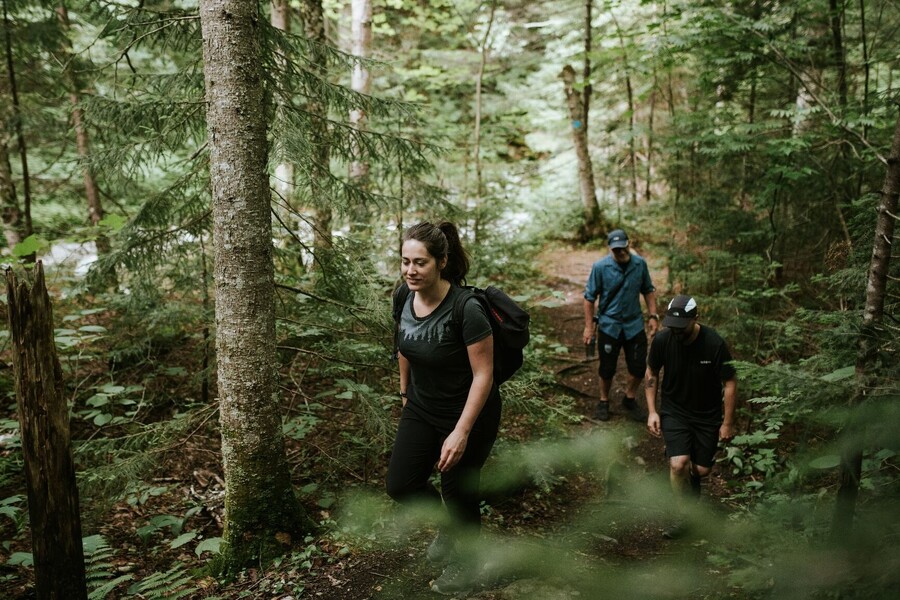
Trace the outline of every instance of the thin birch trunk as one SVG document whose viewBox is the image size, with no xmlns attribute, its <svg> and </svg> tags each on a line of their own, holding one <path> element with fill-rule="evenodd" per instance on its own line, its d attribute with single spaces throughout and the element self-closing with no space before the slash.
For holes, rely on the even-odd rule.
<svg viewBox="0 0 900 600">
<path fill-rule="evenodd" d="M 493 25 L 496 6 L 495 2 L 491 2 L 490 12 L 484 35 L 479 46 L 480 59 L 479 66 L 476 76 L 475 103 L 475 111 L 473 159 L 475 164 L 476 180 L 474 233 L 474 243 L 478 242 L 480 235 L 480 212 L 484 194 L 484 188 L 481 155 L 480 157 L 481 143 L 482 95 L 482 88 L 489 47 L 489 37 Z"/>
<path fill-rule="evenodd" d="M 646 149 L 646 164 L 645 201 L 650 202 L 652 195 L 653 155 L 654 127 L 654 122 L 656 98 L 658 83 L 656 70 L 654 66 L 653 73 L 653 87 L 650 96 L 649 105 L 648 129 L 646 138 L 647 142 Z"/>
<path fill-rule="evenodd" d="M 636 114 L 633 89 L 631 78 L 631 69 L 623 33 L 615 16 L 611 14 L 612 19 L 616 29 L 622 51 L 623 69 L 625 75 L 626 93 L 629 123 L 629 158 L 631 182 L 631 195 L 632 205 L 636 207 L 638 200 L 638 194 L 635 129 L 636 129 Z"/>
<path fill-rule="evenodd" d="M 351 0 L 351 26 L 352 54 L 357 57 L 365 59 L 371 57 L 372 35 L 372 0 Z M 360 156 L 358 138 L 354 135 L 351 146 L 354 158 L 350 166 L 350 178 L 359 185 L 366 185 L 369 173 L 369 165 Z M 351 89 L 360 94 L 369 95 L 371 91 L 371 76 L 367 66 L 358 61 L 353 68 L 351 80 Z M 353 128 L 359 131 L 364 131 L 367 126 L 368 117 L 364 106 L 358 106 L 350 111 L 350 123 Z"/>
</svg>

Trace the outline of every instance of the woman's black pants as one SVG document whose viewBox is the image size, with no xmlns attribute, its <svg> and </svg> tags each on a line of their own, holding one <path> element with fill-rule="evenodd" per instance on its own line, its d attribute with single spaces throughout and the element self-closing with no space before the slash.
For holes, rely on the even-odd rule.
<svg viewBox="0 0 900 600">
<path fill-rule="evenodd" d="M 486 407 L 469 436 L 465 451 L 459 462 L 450 470 L 441 474 L 441 492 L 439 493 L 429 481 L 439 459 L 443 441 L 450 432 L 431 425 L 412 410 L 404 408 L 400 420 L 386 479 L 387 494 L 398 502 L 432 501 L 438 504 L 443 500 L 452 518 L 460 524 L 477 530 L 481 525 L 479 492 L 481 470 L 487 459 L 496 438 L 499 425 L 499 407 Z"/>
</svg>

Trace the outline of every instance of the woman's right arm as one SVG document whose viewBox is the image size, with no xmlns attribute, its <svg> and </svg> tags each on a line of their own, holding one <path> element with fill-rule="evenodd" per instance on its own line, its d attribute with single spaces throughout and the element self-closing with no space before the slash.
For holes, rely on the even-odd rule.
<svg viewBox="0 0 900 600">
<path fill-rule="evenodd" d="M 410 372 L 410 365 L 407 359 L 402 354 L 398 352 L 398 361 L 399 367 L 400 385 L 399 389 L 401 397 L 402 405 L 405 407 L 407 400 L 408 386 L 410 378 L 409 376 Z"/>
</svg>

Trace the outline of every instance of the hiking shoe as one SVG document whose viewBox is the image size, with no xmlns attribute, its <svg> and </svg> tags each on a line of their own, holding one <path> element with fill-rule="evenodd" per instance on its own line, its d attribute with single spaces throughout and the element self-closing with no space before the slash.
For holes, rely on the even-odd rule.
<svg viewBox="0 0 900 600">
<path fill-rule="evenodd" d="M 429 562 L 438 565 L 446 565 L 449 561 L 454 546 L 454 542 L 451 536 L 446 533 L 440 528 L 434 539 L 427 548 L 426 557 Z"/>
<path fill-rule="evenodd" d="M 623 408 L 627 411 L 631 419 L 637 422 L 646 422 L 647 416 L 645 412 L 637 403 L 635 398 L 624 397 L 622 401 Z"/>
<path fill-rule="evenodd" d="M 687 523 L 683 521 L 678 521 L 671 525 L 663 531 L 662 536 L 667 539 L 674 540 L 684 537 L 689 531 L 689 527 Z"/>
<path fill-rule="evenodd" d="M 431 591 L 444 595 L 451 595 L 468 592 L 473 589 L 475 582 L 475 572 L 470 566 L 456 560 L 450 562 L 443 572 L 441 576 L 432 582 L 431 587 Z"/>
<path fill-rule="evenodd" d="M 594 416 L 595 419 L 601 421 L 608 421 L 610 417 L 609 414 L 609 402 L 599 402 L 595 411 Z"/>
</svg>

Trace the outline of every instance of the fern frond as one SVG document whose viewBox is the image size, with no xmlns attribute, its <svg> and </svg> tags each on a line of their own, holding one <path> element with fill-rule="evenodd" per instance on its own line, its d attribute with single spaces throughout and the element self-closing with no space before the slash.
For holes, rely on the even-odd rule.
<svg viewBox="0 0 900 600">
<path fill-rule="evenodd" d="M 192 578 L 187 572 L 184 565 L 179 563 L 167 571 L 154 573 L 134 584 L 128 590 L 129 594 L 138 594 L 146 600 L 173 600 L 187 596 L 196 592 L 198 588 L 190 585 Z"/>
<path fill-rule="evenodd" d="M 113 564 L 110 562 L 117 552 L 110 547 L 104 537 L 99 534 L 83 538 L 82 543 L 85 559 L 86 582 L 89 590 L 89 600 L 104 600 L 109 593 L 123 582 L 133 579 L 133 575 L 129 574 L 114 577 Z"/>
</svg>

